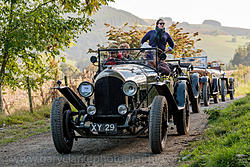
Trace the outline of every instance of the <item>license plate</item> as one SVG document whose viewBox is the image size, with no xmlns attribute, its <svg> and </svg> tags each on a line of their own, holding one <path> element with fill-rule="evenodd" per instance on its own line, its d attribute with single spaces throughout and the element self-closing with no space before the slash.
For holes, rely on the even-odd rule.
<svg viewBox="0 0 250 167">
<path fill-rule="evenodd" d="M 94 123 L 90 124 L 90 131 L 93 132 L 116 132 L 117 130 L 117 125 L 115 124 L 107 124 L 103 123 L 105 124 L 97 123 Z"/>
</svg>

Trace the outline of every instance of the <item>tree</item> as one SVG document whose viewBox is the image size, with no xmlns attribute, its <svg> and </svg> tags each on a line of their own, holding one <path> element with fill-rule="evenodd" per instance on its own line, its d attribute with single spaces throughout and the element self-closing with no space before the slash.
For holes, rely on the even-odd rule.
<svg viewBox="0 0 250 167">
<path fill-rule="evenodd" d="M 140 47 L 141 43 L 140 44 L 141 40 L 146 33 L 154 27 L 150 27 L 152 26 L 147 27 L 140 25 L 136 24 L 132 26 L 127 23 L 126 23 L 120 27 L 116 27 L 112 26 L 109 24 L 104 24 L 107 25 L 105 26 L 111 28 L 106 32 L 106 36 L 108 39 L 107 46 L 98 44 L 97 47 L 100 48 L 107 48 L 111 45 L 114 44 L 118 45 L 122 43 L 127 42 L 130 46 L 132 48 L 136 48 Z M 197 56 L 203 51 L 200 49 L 196 49 L 195 44 L 197 42 L 201 40 L 200 38 L 197 38 L 198 34 L 198 32 L 192 34 L 188 32 L 182 32 L 184 28 L 179 28 L 177 27 L 179 23 L 175 23 L 170 26 L 169 29 L 170 34 L 174 41 L 175 45 L 175 47 L 172 52 L 175 56 L 176 57 L 188 57 Z M 88 53 L 97 52 L 97 50 L 94 50 L 90 48 L 88 52 Z"/>
<path fill-rule="evenodd" d="M 50 62 L 63 50 L 82 32 L 86 32 L 90 30 L 90 25 L 94 22 L 89 17 L 99 9 L 100 9 L 101 5 L 107 5 L 108 2 L 113 0 L 84 0 L 86 1 L 78 0 L 4 0 L 0 2 L 0 56 L 0 108 L 3 112 L 2 97 L 2 86 L 8 86 L 12 88 L 21 87 L 22 80 L 18 80 L 26 75 L 39 75 L 41 81 L 46 78 L 44 74 L 49 70 L 46 64 Z"/>
<path fill-rule="evenodd" d="M 169 28 L 169 32 L 175 44 L 175 48 L 173 49 L 173 53 L 175 56 L 176 57 L 188 57 L 199 56 L 202 51 L 202 49 L 200 49 L 196 48 L 195 44 L 202 39 L 200 38 L 198 38 L 198 32 L 193 33 L 187 32 L 183 32 L 182 33 L 183 29 L 182 27 L 178 28 L 178 26 L 179 22 L 176 23 L 172 24 Z"/>
<path fill-rule="evenodd" d="M 248 43 L 244 46 L 239 46 L 236 50 L 233 58 L 231 62 L 229 62 L 233 64 L 231 65 L 238 65 L 243 64 L 241 65 L 249 66 L 250 64 L 250 43 Z"/>
</svg>

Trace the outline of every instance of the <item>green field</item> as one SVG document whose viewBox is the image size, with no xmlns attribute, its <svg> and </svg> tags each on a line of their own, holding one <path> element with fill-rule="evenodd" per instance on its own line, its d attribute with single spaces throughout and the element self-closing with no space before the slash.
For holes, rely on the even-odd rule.
<svg viewBox="0 0 250 167">
<path fill-rule="evenodd" d="M 240 36 L 224 35 L 200 35 L 200 36 L 202 40 L 201 41 L 197 43 L 197 46 L 203 49 L 206 53 L 209 61 L 214 60 L 218 60 L 223 62 L 227 64 L 233 58 L 235 51 L 239 46 L 243 46 L 244 45 L 248 42 L 250 42 L 250 39 L 244 36 Z M 232 38 L 235 38 L 235 42 L 232 42 Z"/>
</svg>

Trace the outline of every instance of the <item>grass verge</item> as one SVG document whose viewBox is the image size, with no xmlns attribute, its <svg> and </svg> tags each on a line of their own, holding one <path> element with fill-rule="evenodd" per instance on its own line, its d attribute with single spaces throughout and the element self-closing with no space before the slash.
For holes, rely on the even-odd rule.
<svg viewBox="0 0 250 167">
<path fill-rule="evenodd" d="M 247 96 L 232 103 L 226 108 L 222 110 L 218 108 L 213 108 L 205 111 L 209 117 L 209 124 L 208 128 L 205 133 L 199 141 L 193 142 L 189 148 L 181 152 L 180 166 L 187 167 L 189 166 L 194 167 L 204 167 L 202 166 L 211 167 L 245 167 L 249 166 L 250 158 L 250 102 L 250 93 Z"/>
<path fill-rule="evenodd" d="M 249 93 L 250 93 L 250 81 L 248 81 L 248 82 L 244 84 L 240 84 L 239 87 L 236 88 L 235 92 L 235 96 L 245 95 Z"/>
<path fill-rule="evenodd" d="M 9 116 L 1 114 L 0 117 L 0 145 L 16 141 L 20 139 L 26 138 L 30 136 L 47 132 L 50 130 L 50 119 L 49 121 L 50 115 L 50 111 L 48 106 L 44 106 L 38 110 L 33 113 L 33 114 L 27 111 L 16 112 Z"/>
</svg>

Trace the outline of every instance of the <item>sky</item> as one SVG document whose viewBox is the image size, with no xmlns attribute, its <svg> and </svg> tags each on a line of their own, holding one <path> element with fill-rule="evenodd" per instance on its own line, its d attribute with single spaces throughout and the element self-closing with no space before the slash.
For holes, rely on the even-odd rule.
<svg viewBox="0 0 250 167">
<path fill-rule="evenodd" d="M 108 5 L 117 9 L 121 9 L 131 13 L 141 18 L 146 19 L 157 19 L 160 17 L 170 17 L 176 22 L 187 22 L 191 24 L 201 24 L 205 20 L 216 20 L 220 22 L 224 26 L 245 28 L 250 29 L 250 0 L 170 0 L 115 0 L 114 4 L 113 2 Z"/>
</svg>

